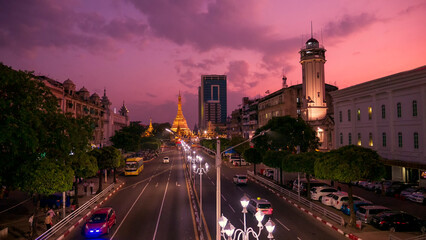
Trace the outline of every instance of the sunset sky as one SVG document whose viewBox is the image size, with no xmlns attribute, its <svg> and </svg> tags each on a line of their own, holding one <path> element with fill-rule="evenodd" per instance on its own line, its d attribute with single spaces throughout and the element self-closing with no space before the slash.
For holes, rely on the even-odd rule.
<svg viewBox="0 0 426 240">
<path fill-rule="evenodd" d="M 310 37 L 312 20 L 314 37 L 327 49 L 325 71 L 326 83 L 335 85 L 340 89 L 388 75 L 426 65 L 426 0 L 374 0 L 297 1 L 273 0 L 70 0 L 65 1 L 49 0 L 0 0 L 0 62 L 16 69 L 33 71 L 39 75 L 44 75 L 61 82 L 70 78 L 78 89 L 85 87 L 92 93 L 103 95 L 104 87 L 114 107 L 119 108 L 124 101 L 130 112 L 131 121 L 141 121 L 146 125 L 151 117 L 154 122 L 172 122 L 177 113 L 177 97 L 180 90 L 182 95 L 183 112 L 191 129 L 197 121 L 198 90 L 202 74 L 228 74 L 228 115 L 240 104 L 242 97 L 264 96 L 267 89 L 271 92 L 281 89 L 283 73 L 287 76 L 289 85 L 301 84 L 301 66 L 299 62 L 299 50 Z"/>
</svg>

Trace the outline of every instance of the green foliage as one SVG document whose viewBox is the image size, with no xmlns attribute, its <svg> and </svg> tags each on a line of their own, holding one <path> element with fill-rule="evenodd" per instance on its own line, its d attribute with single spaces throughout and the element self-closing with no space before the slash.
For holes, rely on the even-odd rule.
<svg viewBox="0 0 426 240">
<path fill-rule="evenodd" d="M 274 168 L 281 168 L 283 160 L 289 153 L 290 152 L 280 151 L 276 151 L 268 150 L 263 157 L 263 163 L 268 166 Z"/>
<path fill-rule="evenodd" d="M 316 160 L 321 158 L 323 154 L 324 153 L 318 152 L 303 152 L 305 153 L 295 154 L 290 154 L 285 157 L 283 162 L 282 164 L 282 168 L 284 171 L 291 172 L 302 172 L 311 175 L 313 175 L 315 171 L 314 170 L 315 162 Z"/>
<path fill-rule="evenodd" d="M 166 128 L 169 129 L 171 128 L 171 124 L 167 122 L 165 123 L 152 123 L 153 129 L 154 127 L 153 133 L 156 138 L 161 138 L 159 139 L 168 138 L 170 134 L 165 130 Z"/>
<path fill-rule="evenodd" d="M 247 140 L 247 139 L 244 138 L 240 136 L 232 136 L 231 141 L 230 139 L 228 148 L 234 146 L 235 146 Z M 244 151 L 250 148 L 249 142 L 244 143 L 234 148 L 234 150 L 240 154 L 241 156 L 244 152 Z M 221 143 L 222 145 L 222 142 Z"/>
<path fill-rule="evenodd" d="M 144 150 L 155 150 L 159 149 L 159 145 L 160 146 L 157 142 L 144 142 L 143 144 L 142 142 L 141 149 Z"/>
<path fill-rule="evenodd" d="M 255 164 L 258 164 L 262 162 L 262 157 L 258 150 L 255 148 L 250 148 L 246 150 L 245 150 L 243 154 L 244 159 L 248 162 Z"/>
<path fill-rule="evenodd" d="M 74 170 L 76 178 L 77 177 L 88 178 L 96 175 L 97 171 L 99 170 L 98 168 L 97 161 L 95 157 L 87 153 L 79 153 L 81 154 L 76 154 L 72 157 L 71 158 L 71 165 Z"/>
<path fill-rule="evenodd" d="M 319 158 L 315 163 L 315 175 L 317 178 L 328 179 L 348 183 L 352 181 L 365 180 L 379 180 L 384 176 L 385 172 L 384 166 L 380 161 L 380 157 L 374 150 L 354 145 L 348 145 L 335 150 L 333 150 L 325 154 L 324 158 Z"/>
<path fill-rule="evenodd" d="M 112 146 L 108 146 L 100 149 L 96 149 L 92 150 L 91 154 L 97 159 L 98 168 L 101 170 L 108 169 L 116 168 L 121 166 L 123 162 L 122 156 L 120 151 L 114 147 Z"/>
<path fill-rule="evenodd" d="M 302 119 L 296 119 L 289 116 L 284 116 L 282 117 L 273 117 L 267 124 L 256 131 L 256 134 L 269 129 L 270 131 L 264 135 L 253 139 L 256 148 L 262 153 L 264 153 L 269 150 L 280 150 L 292 152 L 296 152 L 298 146 L 300 146 L 301 152 L 312 151 L 318 147 L 318 138 L 317 138 L 314 130 Z"/>
<path fill-rule="evenodd" d="M 145 129 L 140 123 L 141 122 L 131 122 L 129 126 L 124 127 L 115 133 L 110 139 L 113 144 L 113 146 L 117 148 L 122 149 L 126 152 L 135 152 L 140 150 L 141 146 L 141 135 L 144 133 Z"/>
</svg>

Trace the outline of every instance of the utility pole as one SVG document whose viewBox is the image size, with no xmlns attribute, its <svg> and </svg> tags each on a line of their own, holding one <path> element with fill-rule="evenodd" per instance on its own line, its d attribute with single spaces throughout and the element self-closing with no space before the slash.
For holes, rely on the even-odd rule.
<svg viewBox="0 0 426 240">
<path fill-rule="evenodd" d="M 216 180 L 217 178 L 216 185 L 216 234 L 216 240 L 220 240 L 221 238 L 221 231 L 220 227 L 219 222 L 221 215 L 221 156 L 220 145 L 220 141 L 221 140 L 217 139 L 216 156 L 216 169 L 217 175 Z"/>
</svg>

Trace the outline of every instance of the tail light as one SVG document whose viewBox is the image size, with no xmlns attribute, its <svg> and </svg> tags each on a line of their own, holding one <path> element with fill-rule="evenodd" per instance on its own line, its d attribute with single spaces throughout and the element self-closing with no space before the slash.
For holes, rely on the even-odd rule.
<svg viewBox="0 0 426 240">
<path fill-rule="evenodd" d="M 382 225 L 386 223 L 386 221 L 380 221 L 379 224 Z"/>
<path fill-rule="evenodd" d="M 261 209 L 258 208 L 256 208 L 256 212 L 257 212 Z"/>
</svg>

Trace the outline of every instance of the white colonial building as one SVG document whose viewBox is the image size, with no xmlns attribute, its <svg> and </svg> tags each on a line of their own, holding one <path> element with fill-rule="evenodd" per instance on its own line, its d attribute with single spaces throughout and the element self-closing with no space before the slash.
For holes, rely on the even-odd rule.
<svg viewBox="0 0 426 240">
<path fill-rule="evenodd" d="M 395 74 L 336 91 L 330 92 L 334 100 L 335 142 L 334 149 L 346 145 L 355 144 L 376 150 L 383 159 L 388 167 L 388 177 L 392 179 L 407 182 L 419 181 L 419 185 L 426 186 L 426 69 L 426 65 L 412 70 Z"/>
</svg>

